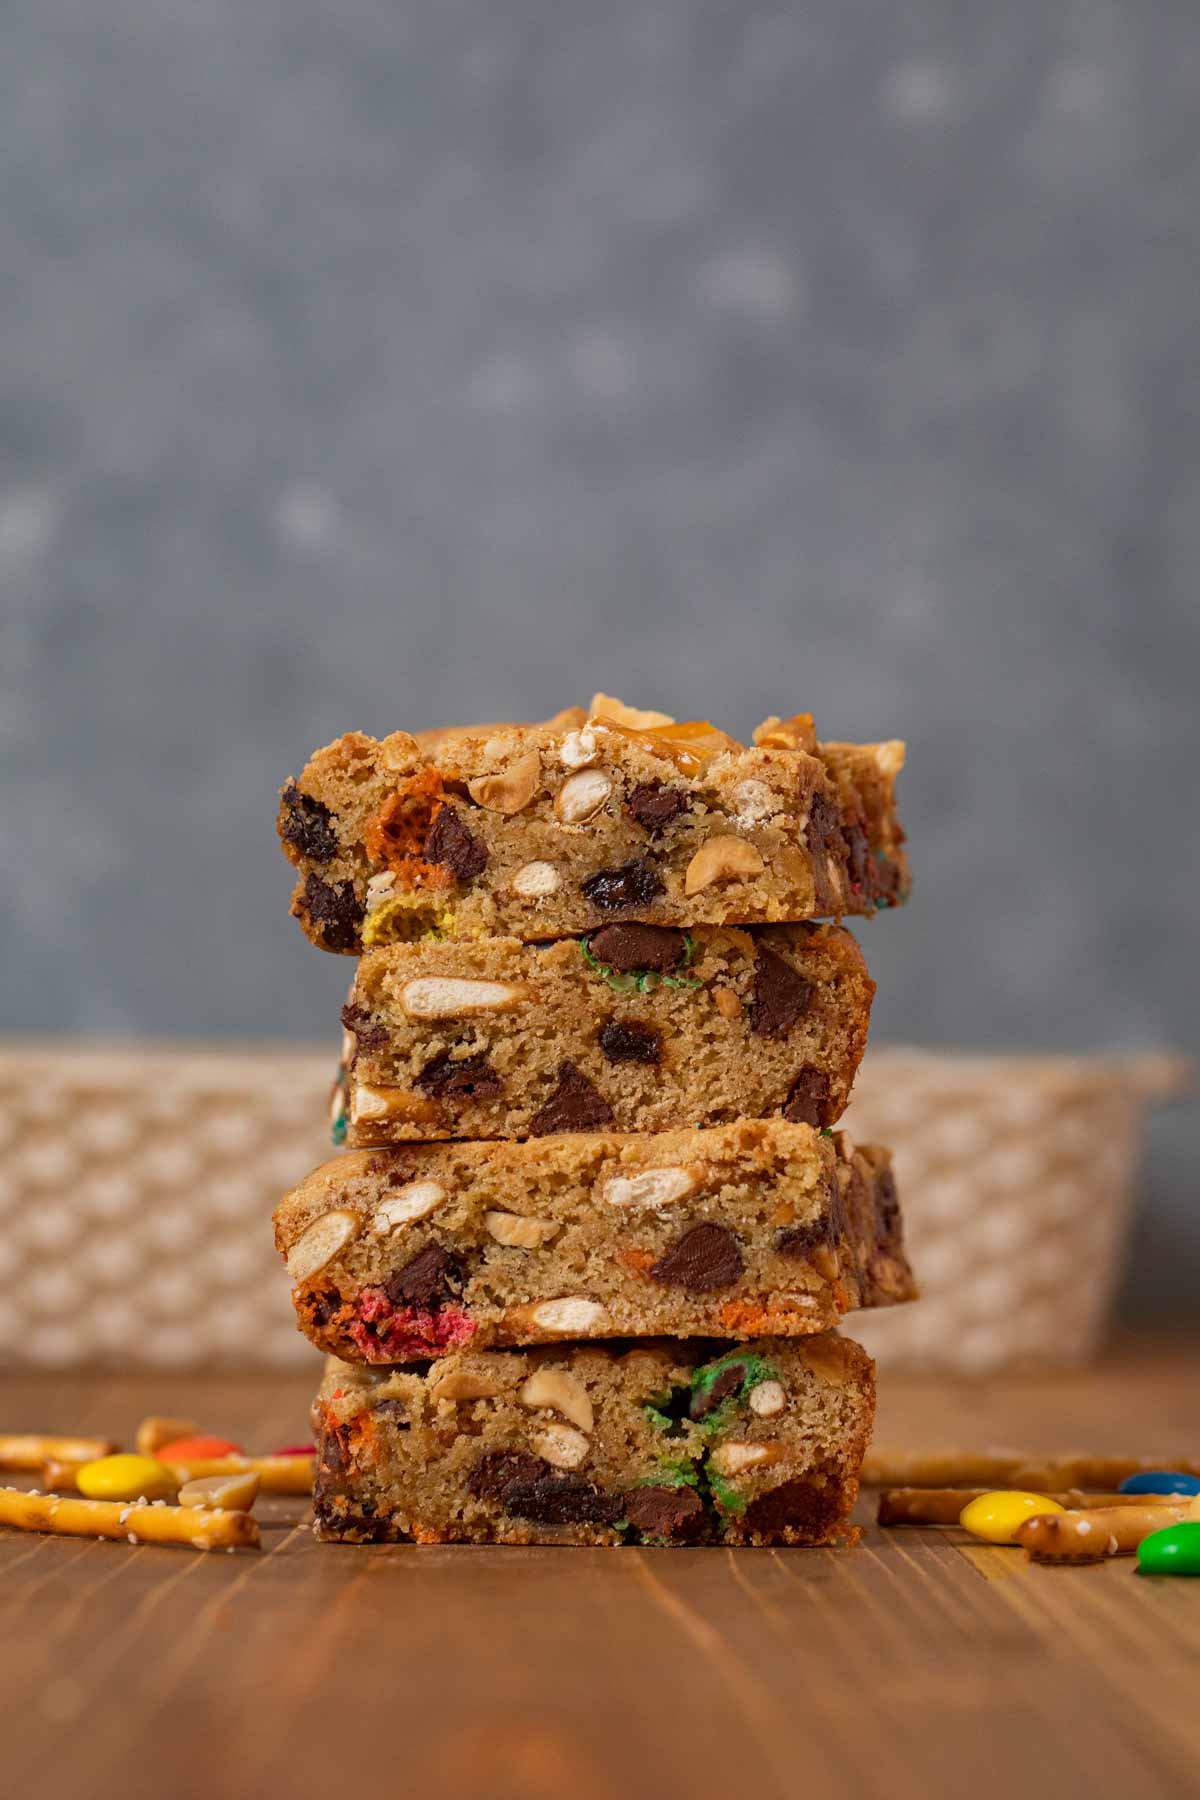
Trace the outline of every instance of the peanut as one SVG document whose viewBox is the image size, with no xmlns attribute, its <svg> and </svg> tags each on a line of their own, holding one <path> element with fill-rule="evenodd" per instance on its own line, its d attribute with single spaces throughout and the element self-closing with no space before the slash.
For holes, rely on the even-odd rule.
<svg viewBox="0 0 1200 1800">
<path fill-rule="evenodd" d="M 539 752 L 535 749 L 515 760 L 504 770 L 468 781 L 468 793 L 481 806 L 508 816 L 520 812 L 532 799 L 539 783 L 541 768 Z"/>
<path fill-rule="evenodd" d="M 551 1366 L 535 1370 L 523 1384 L 519 1397 L 524 1406 L 536 1409 L 548 1408 L 558 1412 L 582 1431 L 590 1434 L 594 1425 L 594 1415 L 592 1403 L 582 1382 L 568 1370 Z"/>
<path fill-rule="evenodd" d="M 690 896 L 719 881 L 748 878 L 760 873 L 764 866 L 762 857 L 754 845 L 745 840 L 727 834 L 707 839 L 689 863 L 685 876 L 685 894 Z"/>
<path fill-rule="evenodd" d="M 572 775 L 564 782 L 555 799 L 554 810 L 560 821 L 567 824 L 578 824 L 589 818 L 603 806 L 612 792 L 612 781 L 602 770 L 587 768 Z"/>
</svg>

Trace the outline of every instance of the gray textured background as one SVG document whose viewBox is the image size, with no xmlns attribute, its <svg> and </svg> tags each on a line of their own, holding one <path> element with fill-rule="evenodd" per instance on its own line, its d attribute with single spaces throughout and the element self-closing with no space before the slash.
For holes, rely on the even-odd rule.
<svg viewBox="0 0 1200 1800">
<path fill-rule="evenodd" d="M 1077 1048 L 1197 1043 L 1200 467 L 1196 301 L 1200 271 L 1200 13 L 1193 0 L 1041 5 L 645 0 L 338 0 L 8 0 L 0 14 L 0 516 L 4 1028 L 244 1036 L 325 1034 L 348 968 L 311 952 L 284 913 L 289 880 L 270 828 L 276 784 L 339 730 L 546 713 L 601 686 L 640 703 L 747 729 L 766 711 L 813 708 L 826 735 L 907 735 L 906 803 L 919 886 L 911 910 L 868 927 L 881 1038 Z M 1188 1305 L 1200 1260 L 1196 1107 L 1178 1107 L 1155 1127 L 1136 1302 Z"/>
</svg>

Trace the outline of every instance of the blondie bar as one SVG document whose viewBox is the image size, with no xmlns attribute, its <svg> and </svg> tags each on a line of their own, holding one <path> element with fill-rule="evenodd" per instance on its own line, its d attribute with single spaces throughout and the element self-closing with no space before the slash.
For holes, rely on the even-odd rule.
<svg viewBox="0 0 1200 1800">
<path fill-rule="evenodd" d="M 281 1201 L 275 1215 L 276 1243 L 288 1266 L 299 1326 L 317 1347 L 346 1361 L 395 1364 L 440 1356 L 462 1347 L 632 1336 L 807 1335 L 834 1327 L 849 1309 L 908 1300 L 914 1291 L 902 1244 L 898 1204 L 887 1152 L 800 1124 L 774 1120 L 649 1135 L 567 1134 L 542 1140 L 413 1145 L 349 1152 L 318 1169 Z"/>
<path fill-rule="evenodd" d="M 692 930 L 619 922 L 586 937 L 535 946 L 508 939 L 389 946 L 364 956 L 345 1010 L 344 1065 L 350 1144 L 364 1145 L 420 1139 L 523 1137 L 605 1126 L 620 1132 L 642 1132 L 777 1115 L 816 1126 L 832 1125 L 844 1110 L 865 1043 L 874 988 L 855 940 L 841 927 L 803 924 L 745 929 L 702 926 Z"/>
<path fill-rule="evenodd" d="M 675 723 L 596 696 L 591 713 L 573 712 L 542 725 L 490 726 L 413 736 L 401 731 L 381 741 L 351 732 L 315 754 L 299 778 L 282 788 L 278 827 L 285 853 L 299 871 L 291 907 L 314 944 L 341 953 L 430 936 L 468 940 L 490 935 L 535 940 L 587 933 L 619 919 L 669 925 L 768 923 L 873 912 L 904 900 L 910 883 L 893 793 L 904 745 L 819 744 L 809 715 L 765 721 L 747 747 L 707 723 Z"/>
<path fill-rule="evenodd" d="M 862 1348 L 833 1334 L 792 1341 L 767 1339 L 738 1345 L 651 1343 L 623 1350 L 597 1346 L 459 1353 L 421 1370 L 373 1370 L 329 1361 L 314 1411 L 319 1443 L 314 1506 L 317 1536 L 323 1540 L 510 1543 L 551 1545 L 682 1544 L 818 1545 L 853 1540 L 859 1533 L 848 1523 L 874 1412 L 873 1364 Z"/>
</svg>

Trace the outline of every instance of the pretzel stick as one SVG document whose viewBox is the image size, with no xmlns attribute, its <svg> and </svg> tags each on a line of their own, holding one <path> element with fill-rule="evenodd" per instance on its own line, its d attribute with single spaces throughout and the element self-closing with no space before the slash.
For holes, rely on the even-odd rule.
<svg viewBox="0 0 1200 1800">
<path fill-rule="evenodd" d="M 958 1524 L 962 1509 L 970 1502 L 993 1490 L 982 1488 L 908 1488 L 881 1489 L 878 1498 L 877 1523 L 884 1527 L 911 1524 Z M 1087 1495 L 1076 1488 L 1042 1496 L 1056 1501 L 1068 1509 L 1085 1509 L 1137 1506 L 1158 1503 L 1174 1503 L 1174 1496 L 1106 1494 Z"/>
<path fill-rule="evenodd" d="M 1101 1561 L 1110 1556 L 1133 1553 L 1146 1536 L 1186 1518 L 1186 1505 L 1154 1504 L 1148 1505 L 1036 1515 L 1020 1523 L 1013 1536 L 1024 1547 L 1030 1560 L 1089 1562 Z"/>
<path fill-rule="evenodd" d="M 22 1530 L 189 1547 L 201 1550 L 260 1546 L 258 1526 L 248 1513 L 201 1508 L 62 1498 L 0 1487 L 0 1523 Z"/>
<path fill-rule="evenodd" d="M 1078 1455 L 1039 1457 L 1035 1453 L 1010 1451 L 913 1453 L 879 1450 L 866 1456 L 860 1478 L 863 1484 L 884 1487 L 952 1488 L 982 1486 L 987 1492 L 1006 1487 L 1041 1492 L 1075 1489 L 1113 1491 L 1132 1474 L 1166 1469 L 1200 1476 L 1200 1457 L 1131 1458 Z"/>
<path fill-rule="evenodd" d="M 235 1456 L 168 1463 L 181 1486 L 188 1481 L 210 1476 L 256 1473 L 260 1476 L 260 1492 L 282 1495 L 306 1495 L 312 1493 L 315 1461 L 314 1456 L 293 1456 L 252 1458 Z M 46 1489 L 65 1493 L 78 1492 L 77 1477 L 79 1464 L 53 1460 L 42 1465 L 41 1482 Z"/>
<path fill-rule="evenodd" d="M 0 1470 L 38 1470 L 45 1461 L 52 1459 L 80 1463 L 100 1458 L 114 1452 L 118 1446 L 111 1440 L 103 1438 L 74 1437 L 39 1434 L 0 1435 Z"/>
</svg>

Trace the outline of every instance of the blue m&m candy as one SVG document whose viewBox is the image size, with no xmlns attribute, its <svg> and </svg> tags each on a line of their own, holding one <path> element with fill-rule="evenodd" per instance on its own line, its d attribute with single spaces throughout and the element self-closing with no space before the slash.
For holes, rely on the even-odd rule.
<svg viewBox="0 0 1200 1800">
<path fill-rule="evenodd" d="M 1134 1474 L 1120 1483 L 1118 1492 L 1132 1494 L 1175 1494 L 1192 1496 L 1200 1494 L 1200 1477 L 1190 1475 L 1175 1471 L 1160 1470 Z"/>
</svg>

